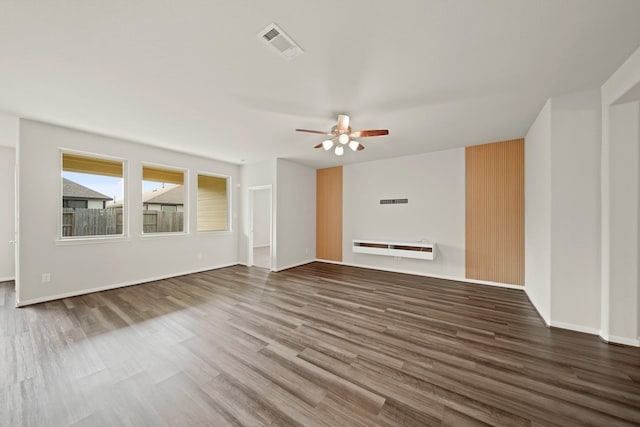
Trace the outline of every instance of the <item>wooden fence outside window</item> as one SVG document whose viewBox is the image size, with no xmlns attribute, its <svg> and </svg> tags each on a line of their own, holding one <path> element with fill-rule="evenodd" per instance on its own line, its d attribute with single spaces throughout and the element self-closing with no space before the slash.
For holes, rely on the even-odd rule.
<svg viewBox="0 0 640 427">
<path fill-rule="evenodd" d="M 123 218 L 122 207 L 117 208 L 94 209 L 68 208 L 63 208 L 62 213 L 62 237 L 83 236 L 118 235 L 123 234 Z M 161 211 L 143 210 L 143 233 L 181 232 L 184 231 L 183 212 L 165 212 Z"/>
</svg>

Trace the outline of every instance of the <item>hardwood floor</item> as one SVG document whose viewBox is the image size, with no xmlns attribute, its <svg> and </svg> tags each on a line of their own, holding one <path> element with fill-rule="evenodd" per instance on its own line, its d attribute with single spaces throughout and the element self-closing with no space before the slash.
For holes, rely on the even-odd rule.
<svg viewBox="0 0 640 427">
<path fill-rule="evenodd" d="M 318 263 L 279 272 L 237 266 L 16 309 L 12 282 L 0 284 L 0 426 L 131 425 L 138 426 L 189 425 L 325 425 L 329 426 L 416 425 L 602 425 L 640 425 L 640 349 L 604 344 L 594 336 L 545 327 L 522 291 Z"/>
</svg>

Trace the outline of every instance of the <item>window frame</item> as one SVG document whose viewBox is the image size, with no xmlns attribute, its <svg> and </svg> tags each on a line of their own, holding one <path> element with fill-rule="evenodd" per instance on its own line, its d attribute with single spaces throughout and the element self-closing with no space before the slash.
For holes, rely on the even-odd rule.
<svg viewBox="0 0 640 427">
<path fill-rule="evenodd" d="M 149 238 L 176 237 L 190 235 L 189 222 L 189 169 L 181 167 L 168 165 L 159 163 L 147 162 L 140 162 L 140 183 L 141 197 L 139 201 L 140 223 L 140 237 L 144 239 Z M 144 193 L 143 188 L 145 180 L 144 177 L 144 167 L 159 169 L 164 169 L 170 171 L 182 173 L 183 179 L 183 231 L 161 232 L 144 232 Z M 157 183 L 162 181 L 153 181 Z"/>
<path fill-rule="evenodd" d="M 96 243 L 105 243 L 110 242 L 125 241 L 130 239 L 129 229 L 130 225 L 129 217 L 129 203 L 128 199 L 129 191 L 129 162 L 126 158 L 60 147 L 58 149 L 58 169 L 60 173 L 58 182 L 57 223 L 57 237 L 55 241 L 56 245 Z M 63 174 L 65 170 L 63 168 L 63 158 L 65 154 L 73 155 L 122 163 L 122 185 L 123 197 L 122 220 L 122 234 L 96 235 L 72 236 L 63 236 L 63 228 L 64 226 L 62 217 L 63 203 Z"/>
<path fill-rule="evenodd" d="M 225 235 L 233 233 L 233 224 L 232 220 L 233 216 L 232 212 L 233 208 L 232 197 L 232 175 L 223 174 L 199 170 L 196 173 L 196 224 L 195 228 L 197 233 Z M 199 230 L 198 228 L 199 224 L 197 219 L 198 215 L 199 204 L 197 194 L 199 189 L 198 182 L 198 177 L 202 175 L 210 177 L 226 179 L 227 212 L 227 228 L 224 230 Z"/>
</svg>

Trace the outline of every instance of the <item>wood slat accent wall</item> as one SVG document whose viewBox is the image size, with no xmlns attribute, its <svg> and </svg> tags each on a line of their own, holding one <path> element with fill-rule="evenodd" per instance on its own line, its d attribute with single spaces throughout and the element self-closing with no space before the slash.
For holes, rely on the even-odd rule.
<svg viewBox="0 0 640 427">
<path fill-rule="evenodd" d="M 513 140 L 468 147 L 465 151 L 466 163 L 466 242 L 465 253 L 467 278 L 520 285 L 524 285 L 524 139 Z"/>
<path fill-rule="evenodd" d="M 341 166 L 332 168 L 318 169 L 317 171 L 316 186 L 316 257 L 320 259 L 336 261 L 342 262 L 342 224 L 343 194 L 343 169 Z"/>
</svg>

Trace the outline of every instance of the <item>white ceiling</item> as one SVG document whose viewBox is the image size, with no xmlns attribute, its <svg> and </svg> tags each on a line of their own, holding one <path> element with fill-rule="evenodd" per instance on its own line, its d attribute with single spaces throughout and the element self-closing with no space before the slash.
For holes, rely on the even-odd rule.
<svg viewBox="0 0 640 427">
<path fill-rule="evenodd" d="M 25 117 L 120 137 L 236 163 L 250 163 L 274 157 L 287 158 L 318 167 L 398 156 L 522 137 L 548 97 L 600 86 L 640 45 L 640 0 L 306 0 L 163 0 L 0 0 L 0 110 Z M 350 114 L 353 129 L 389 128 L 390 136 L 362 139 L 367 149 L 355 154 L 348 150 L 342 158 L 312 147 L 323 139 L 321 135 L 295 133 L 295 127 L 330 130 L 338 113 Z M 257 32 L 274 21 L 304 49 L 304 54 L 288 63 L 256 38 Z"/>
</svg>

